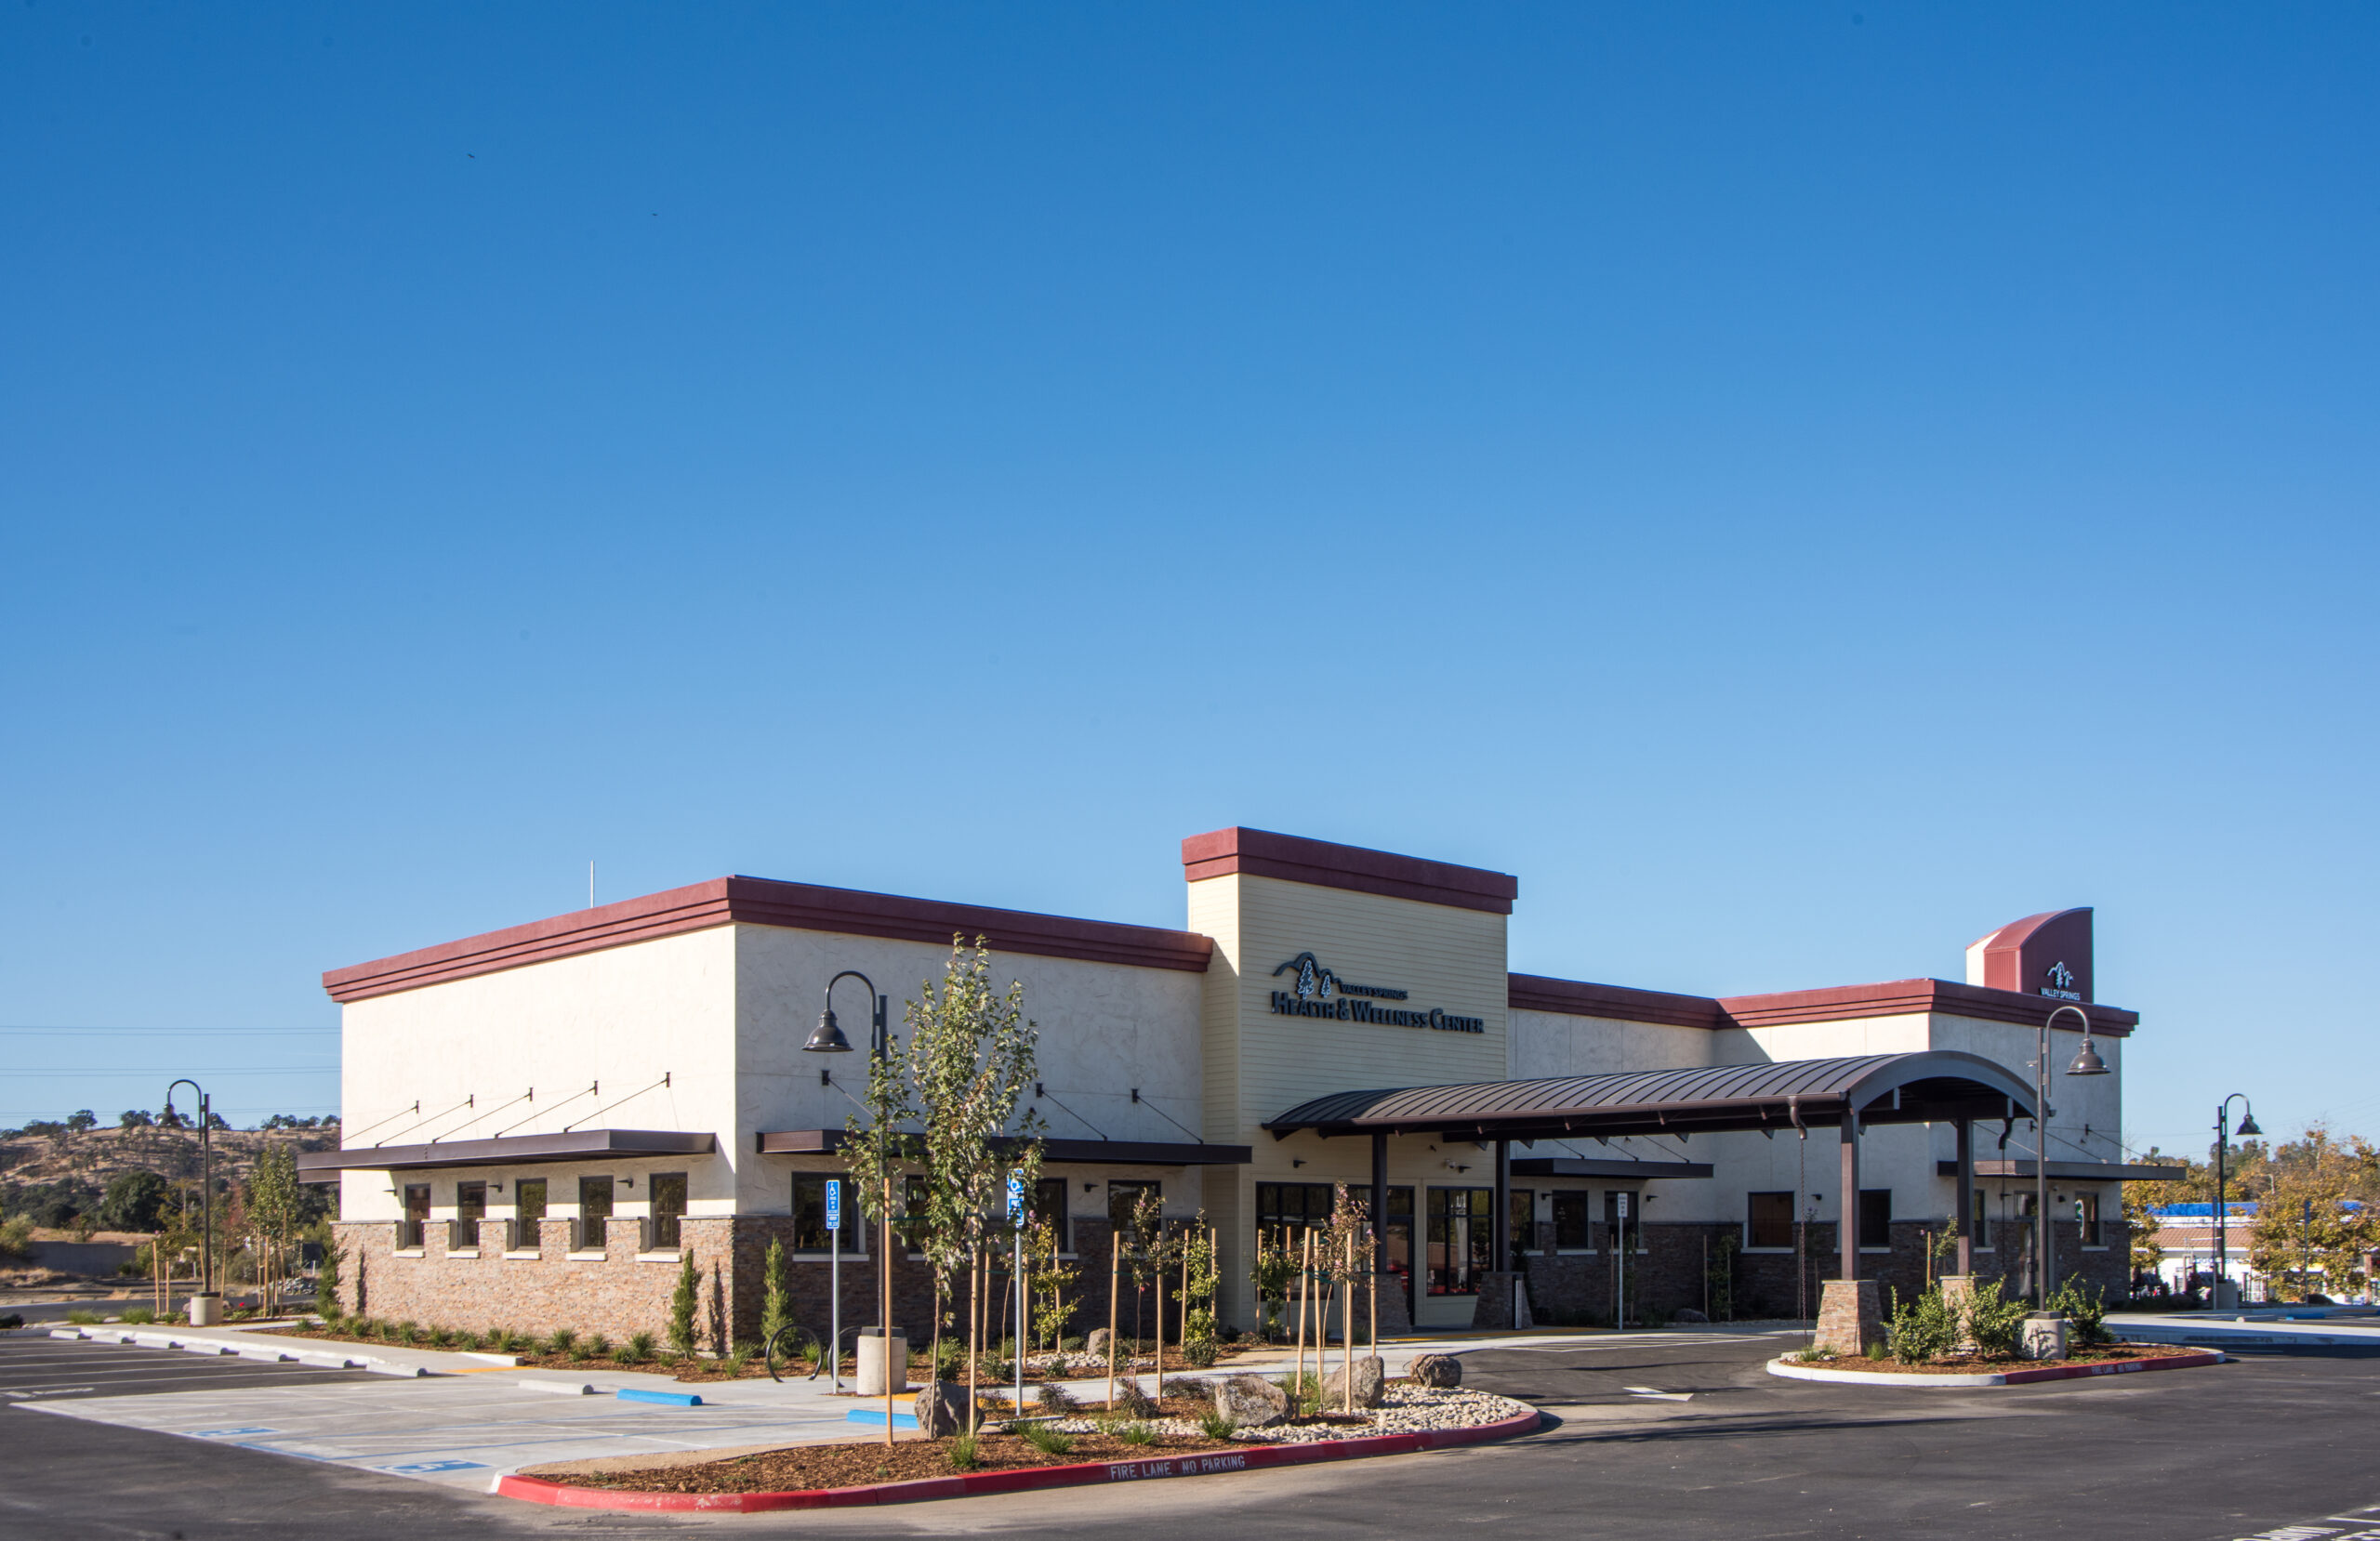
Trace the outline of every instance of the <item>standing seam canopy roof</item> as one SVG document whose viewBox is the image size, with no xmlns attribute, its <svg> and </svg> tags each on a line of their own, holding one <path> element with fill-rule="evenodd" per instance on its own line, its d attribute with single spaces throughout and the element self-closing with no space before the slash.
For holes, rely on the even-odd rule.
<svg viewBox="0 0 2380 1541">
<path fill-rule="evenodd" d="M 1737 1130 L 1839 1125 L 1848 1110 L 1863 1124 L 2030 1116 L 2035 1094 L 2017 1075 L 1996 1062 L 1964 1051 L 1935 1050 L 1842 1058 L 1336 1093 L 1309 1100 L 1265 1123 L 1277 1139 L 1303 1129 L 1324 1134 L 1446 1132 L 1527 1138 Z"/>
</svg>

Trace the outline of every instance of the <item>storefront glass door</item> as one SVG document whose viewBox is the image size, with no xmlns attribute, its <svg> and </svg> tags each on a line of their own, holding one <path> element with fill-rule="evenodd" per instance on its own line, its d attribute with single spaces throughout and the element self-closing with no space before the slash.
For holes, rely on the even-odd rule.
<svg viewBox="0 0 2380 1541">
<path fill-rule="evenodd" d="M 1475 1295 L 1477 1274 L 1492 1269 L 1494 1190 L 1487 1188 L 1432 1188 L 1428 1190 L 1426 1291 L 1430 1297 Z"/>
</svg>

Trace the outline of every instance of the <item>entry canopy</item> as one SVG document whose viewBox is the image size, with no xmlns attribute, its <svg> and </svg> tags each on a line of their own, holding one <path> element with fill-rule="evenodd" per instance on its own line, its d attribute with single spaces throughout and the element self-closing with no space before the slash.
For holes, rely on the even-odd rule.
<svg viewBox="0 0 2380 1541">
<path fill-rule="evenodd" d="M 2019 1077 L 1992 1060 L 1960 1050 L 1933 1051 L 1336 1093 L 1300 1104 L 1263 1125 L 1277 1139 L 1303 1130 L 1322 1135 L 1436 1134 L 1450 1138 L 1532 1139 L 1719 1132 L 1839 1126 L 1849 1113 L 1862 1125 L 2030 1117 L 2035 1093 Z"/>
</svg>

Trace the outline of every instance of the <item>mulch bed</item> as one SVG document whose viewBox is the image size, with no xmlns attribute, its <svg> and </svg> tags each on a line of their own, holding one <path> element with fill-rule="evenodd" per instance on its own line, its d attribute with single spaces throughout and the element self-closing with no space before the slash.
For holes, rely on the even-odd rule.
<svg viewBox="0 0 2380 1541">
<path fill-rule="evenodd" d="M 798 1492 L 953 1476 L 950 1441 L 929 1441 L 905 1431 L 890 1448 L 879 1441 L 798 1446 L 700 1464 L 621 1471 L 588 1472 L 550 1468 L 529 1468 L 522 1472 L 575 1486 L 625 1491 L 687 1494 Z M 1178 1455 L 1246 1448 L 1233 1442 L 1195 1435 L 1158 1434 L 1148 1443 L 1134 1444 L 1109 1434 L 1078 1433 L 1065 1453 L 1045 1453 L 1019 1436 L 987 1431 L 978 1434 L 974 1470 L 988 1471 L 1101 1462 L 1140 1461 Z M 1173 1397 L 1158 1403 L 1158 1417 L 1195 1418 L 1212 1405 L 1203 1399 Z"/>
<path fill-rule="evenodd" d="M 1837 1360 L 1806 1362 L 1810 1368 L 1833 1368 L 1882 1374 L 1938 1375 L 2001 1374 L 2015 1370 L 2039 1367 L 2043 1363 L 2096 1363 L 2202 1355 L 2205 1350 L 2171 1345 L 2122 1343 L 2073 1349 L 2065 1362 L 2043 1362 L 1969 1356 L 1939 1359 L 1924 1363 L 1907 1363 L 1896 1360 L 1846 1356 Z"/>
</svg>

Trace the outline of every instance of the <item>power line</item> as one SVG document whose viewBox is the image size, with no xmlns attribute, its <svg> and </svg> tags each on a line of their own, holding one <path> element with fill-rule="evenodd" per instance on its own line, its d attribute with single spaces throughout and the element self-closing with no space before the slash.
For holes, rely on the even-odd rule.
<svg viewBox="0 0 2380 1541">
<path fill-rule="evenodd" d="M 0 1024 L 0 1034 L 12 1035 L 73 1036 L 86 1035 L 114 1036 L 164 1035 L 276 1036 L 328 1037 L 339 1034 L 338 1026 L 303 1029 L 184 1026 L 112 1026 Z"/>
<path fill-rule="evenodd" d="M 187 1063 L 170 1067 L 9 1070 L 9 1078 L 66 1078 L 115 1079 L 186 1073 L 194 1067 Z M 228 1076 L 338 1073 L 341 1066 L 333 1064 L 315 1066 L 233 1066 L 198 1067 L 211 1078 Z"/>
</svg>

